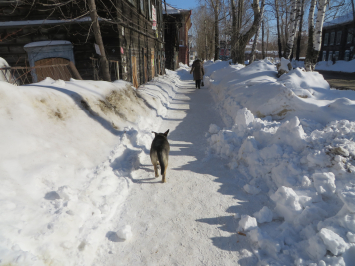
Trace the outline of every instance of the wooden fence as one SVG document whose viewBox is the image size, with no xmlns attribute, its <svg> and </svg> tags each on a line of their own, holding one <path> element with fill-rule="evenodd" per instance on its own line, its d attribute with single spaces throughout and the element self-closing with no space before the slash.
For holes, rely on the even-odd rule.
<svg viewBox="0 0 355 266">
<path fill-rule="evenodd" d="M 14 85 L 23 85 L 41 81 L 48 77 L 49 77 L 55 80 L 60 79 L 68 81 L 72 78 L 78 79 L 82 80 L 82 79 L 73 62 L 70 62 L 66 64 L 42 65 L 31 67 L 14 67 L 0 68 L 0 80 L 3 80 Z"/>
</svg>

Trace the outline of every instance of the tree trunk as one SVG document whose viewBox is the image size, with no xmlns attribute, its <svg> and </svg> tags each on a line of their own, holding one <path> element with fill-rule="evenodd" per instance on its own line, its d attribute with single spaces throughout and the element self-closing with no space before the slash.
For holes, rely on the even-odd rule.
<svg viewBox="0 0 355 266">
<path fill-rule="evenodd" d="M 280 29 L 279 16 L 279 11 L 278 0 L 275 0 L 276 17 L 277 25 L 277 30 L 278 42 L 277 40 L 278 44 L 278 48 L 279 58 L 283 57 L 282 56 L 282 52 L 281 37 Z"/>
<path fill-rule="evenodd" d="M 241 33 L 242 21 L 244 6 L 244 0 L 238 0 L 238 7 L 236 21 L 236 37 L 234 46 L 235 52 L 235 57 L 233 58 L 233 62 L 236 63 L 236 62 L 244 64 L 244 59 L 243 62 L 239 62 L 238 59 L 240 56 L 240 52 L 241 46 L 240 40 L 242 37 Z M 244 51 L 243 52 L 244 54 Z"/>
<path fill-rule="evenodd" d="M 219 7 L 219 3 L 220 2 L 216 1 L 216 5 L 214 9 L 215 21 L 214 20 L 215 36 L 215 49 L 214 60 L 218 60 L 219 58 L 219 30 L 218 19 Z"/>
<path fill-rule="evenodd" d="M 269 34 L 269 27 L 267 30 L 267 34 L 266 47 L 266 57 L 268 57 L 268 48 Z"/>
<path fill-rule="evenodd" d="M 313 34 L 313 45 L 310 50 L 308 55 L 308 50 L 307 52 L 307 56 L 309 60 L 306 63 L 306 70 L 309 71 L 313 71 L 318 58 L 319 52 L 321 47 L 322 35 L 322 31 L 325 14 L 327 4 L 327 0 L 319 0 L 319 4 L 317 14 L 316 26 L 315 26 Z M 312 0 L 313 3 L 314 0 Z"/>
<path fill-rule="evenodd" d="M 353 30 L 352 35 L 353 33 L 353 39 L 355 35 L 355 7 L 354 0 L 351 0 L 352 7 L 353 17 Z"/>
<path fill-rule="evenodd" d="M 235 51 L 235 45 L 237 38 L 237 26 L 236 9 L 234 0 L 231 0 L 231 9 L 232 15 L 231 13 L 232 19 L 232 26 L 231 43 L 231 56 L 233 63 L 235 63 L 234 59 L 236 58 Z"/>
<path fill-rule="evenodd" d="M 319 4 L 317 13 L 317 17 L 315 29 L 315 37 L 313 41 L 313 45 L 315 50 L 319 52 L 321 48 L 322 34 L 322 30 L 324 21 L 325 13 L 328 2 L 327 0 L 319 0 Z"/>
<path fill-rule="evenodd" d="M 300 53 L 301 40 L 302 34 L 303 21 L 304 13 L 304 8 L 305 0 L 302 0 L 301 8 L 300 21 L 298 35 L 297 42 L 296 59 L 297 60 L 299 61 Z"/>
<path fill-rule="evenodd" d="M 207 37 L 206 24 L 206 20 L 204 20 L 205 32 L 205 60 L 207 61 L 208 60 L 208 56 L 207 49 L 208 49 L 207 42 Z"/>
<path fill-rule="evenodd" d="M 264 34 L 264 20 L 262 23 L 262 59 L 265 59 L 265 49 Z"/>
<path fill-rule="evenodd" d="M 306 71 L 313 71 L 312 66 L 313 53 L 314 53 L 313 49 L 314 29 L 314 14 L 316 2 L 316 0 L 312 0 L 311 3 L 308 20 L 308 40 L 306 57 L 305 62 L 305 67 Z"/>
<path fill-rule="evenodd" d="M 301 0 L 293 0 L 292 3 L 291 12 L 291 16 L 290 21 L 291 19 L 290 30 L 290 34 L 287 40 L 285 52 L 285 56 L 283 56 L 287 59 L 290 59 L 291 53 L 293 50 L 294 45 L 294 41 L 296 34 L 298 23 L 299 19 L 300 7 Z"/>
<path fill-rule="evenodd" d="M 250 65 L 255 59 L 255 51 L 257 43 L 259 36 L 261 26 L 261 22 L 263 17 L 264 6 L 265 0 L 262 0 L 261 4 L 260 15 L 258 22 L 257 28 L 255 36 L 252 47 L 251 54 Z"/>
<path fill-rule="evenodd" d="M 256 32 L 258 27 L 257 28 L 258 23 L 260 20 L 261 13 L 259 5 L 259 0 L 253 0 L 252 9 L 253 7 L 254 16 L 254 20 L 252 25 L 248 31 L 243 35 L 240 34 L 240 35 L 237 41 L 238 51 L 236 51 L 236 61 L 241 64 L 244 64 L 245 60 L 245 49 L 247 44 L 250 39 Z M 238 0 L 242 3 L 244 1 Z"/>
<path fill-rule="evenodd" d="M 103 43 L 99 24 L 98 19 L 95 2 L 94 0 L 88 0 L 88 4 L 90 9 L 90 16 L 93 24 L 93 28 L 95 39 L 96 42 L 99 47 L 101 55 L 100 57 L 101 63 L 101 68 L 103 76 L 104 81 L 111 81 L 111 79 L 108 60 L 107 60 Z"/>
</svg>

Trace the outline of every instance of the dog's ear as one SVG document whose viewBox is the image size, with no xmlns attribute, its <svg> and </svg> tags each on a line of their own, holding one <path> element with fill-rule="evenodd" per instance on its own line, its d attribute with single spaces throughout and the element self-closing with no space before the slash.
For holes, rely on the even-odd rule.
<svg viewBox="0 0 355 266">
<path fill-rule="evenodd" d="M 167 136 L 169 132 L 169 128 L 163 135 L 167 137 Z"/>
<path fill-rule="evenodd" d="M 155 134 L 156 137 L 157 133 L 153 131 L 151 132 Z"/>
</svg>

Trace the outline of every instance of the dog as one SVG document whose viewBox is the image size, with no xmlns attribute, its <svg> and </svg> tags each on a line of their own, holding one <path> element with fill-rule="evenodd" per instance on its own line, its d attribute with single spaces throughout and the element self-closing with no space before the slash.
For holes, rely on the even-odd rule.
<svg viewBox="0 0 355 266">
<path fill-rule="evenodd" d="M 168 130 L 164 133 L 157 133 L 152 131 L 155 135 L 155 137 L 152 142 L 150 151 L 150 155 L 151 161 L 154 167 L 155 177 L 159 177 L 159 175 L 157 166 L 159 163 L 161 168 L 162 182 L 165 183 L 166 181 L 166 173 L 168 165 L 168 160 L 170 148 L 169 141 L 168 143 L 167 136 L 170 130 Z"/>
</svg>

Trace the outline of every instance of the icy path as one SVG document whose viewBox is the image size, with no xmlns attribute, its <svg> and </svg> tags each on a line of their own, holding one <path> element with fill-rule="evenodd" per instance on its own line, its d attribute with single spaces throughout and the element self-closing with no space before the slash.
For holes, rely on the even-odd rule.
<svg viewBox="0 0 355 266">
<path fill-rule="evenodd" d="M 244 237 L 236 234 L 237 221 L 234 217 L 235 212 L 250 213 L 259 210 L 261 206 L 251 206 L 243 204 L 249 200 L 236 199 L 235 195 L 239 193 L 246 195 L 237 185 L 238 177 L 233 175 L 220 159 L 211 159 L 204 162 L 205 150 L 207 146 L 205 135 L 211 123 L 223 126 L 221 117 L 213 107 L 213 102 L 209 92 L 205 89 L 195 90 L 193 82 L 185 81 L 177 93 L 159 130 L 160 133 L 170 129 L 169 140 L 171 149 L 170 153 L 166 184 L 161 184 L 161 177 L 155 178 L 149 155 L 145 157 L 140 169 L 132 173 L 131 179 L 133 183 L 129 195 L 117 220 L 118 225 L 131 225 L 133 236 L 129 241 L 121 242 L 117 239 L 108 239 L 107 249 L 101 253 L 100 265 L 225 265 L 238 265 L 239 263 L 247 265 L 255 260 Z"/>
</svg>

